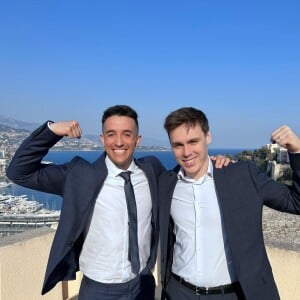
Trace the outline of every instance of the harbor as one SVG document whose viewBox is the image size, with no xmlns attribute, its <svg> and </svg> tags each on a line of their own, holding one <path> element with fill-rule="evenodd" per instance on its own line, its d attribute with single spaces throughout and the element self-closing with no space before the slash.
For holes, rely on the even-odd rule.
<svg viewBox="0 0 300 300">
<path fill-rule="evenodd" d="M 0 188 L 1 191 L 0 196 L 0 237 L 7 236 L 22 232 L 26 230 L 34 229 L 45 226 L 49 227 L 53 225 L 58 223 L 60 215 L 60 210 L 50 210 L 43 207 L 43 204 L 33 199 L 30 200 L 26 194 L 20 195 L 14 195 L 7 192 L 2 192 L 9 190 L 12 184 L 10 182 L 0 181 Z"/>
<path fill-rule="evenodd" d="M 5 173 L 11 157 L 7 155 L 7 151 L 0 149 L 0 238 L 6 236 L 15 235 L 13 234 L 24 232 L 24 231 L 46 226 L 50 227 L 58 223 L 60 215 L 60 210 L 57 206 L 51 207 L 50 203 L 55 204 L 55 200 L 50 199 L 49 202 L 47 198 L 43 201 L 43 197 L 48 197 L 48 195 L 17 186 L 7 178 Z M 50 163 L 46 161 L 45 163 Z"/>
</svg>

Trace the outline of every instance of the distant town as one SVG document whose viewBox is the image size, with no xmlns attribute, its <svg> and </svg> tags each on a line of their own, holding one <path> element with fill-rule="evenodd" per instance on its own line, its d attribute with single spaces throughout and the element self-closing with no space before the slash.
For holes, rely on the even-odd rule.
<svg viewBox="0 0 300 300">
<path fill-rule="evenodd" d="M 17 129 L 0 123 L 0 149 L 5 151 L 7 157 L 11 158 L 15 151 L 24 139 L 30 135 L 31 131 L 24 129 Z M 76 139 L 62 138 L 51 150 L 63 151 L 70 150 L 84 151 L 103 150 L 100 140 L 98 135 L 85 135 L 87 136 L 80 139 Z M 144 146 L 142 145 L 138 147 L 138 151 L 161 151 L 168 150 L 168 148 L 163 146 Z"/>
</svg>

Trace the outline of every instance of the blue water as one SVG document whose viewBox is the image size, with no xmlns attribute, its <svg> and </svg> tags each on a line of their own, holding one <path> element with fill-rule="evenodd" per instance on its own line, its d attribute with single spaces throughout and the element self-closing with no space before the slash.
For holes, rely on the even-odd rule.
<svg viewBox="0 0 300 300">
<path fill-rule="evenodd" d="M 61 208 L 62 198 L 59 196 L 40 192 L 26 188 L 13 184 L 11 187 L 0 190 L 1 193 L 5 192 L 16 195 L 27 194 L 29 199 L 33 199 L 43 204 L 43 206 L 49 209 L 54 210 L 58 210 Z M 101 152 L 97 151 L 50 151 L 44 158 L 45 161 L 50 161 L 54 163 L 59 164 L 64 163 L 70 161 L 73 157 L 78 155 L 91 162 L 95 161 L 99 156 Z M 176 164 L 175 160 L 171 151 L 135 151 L 135 157 L 138 158 L 144 156 L 152 155 L 160 159 L 163 164 L 165 168 L 169 169 L 173 168 Z M 234 155 L 243 151 L 243 149 L 209 149 L 209 155 L 226 154 Z"/>
</svg>

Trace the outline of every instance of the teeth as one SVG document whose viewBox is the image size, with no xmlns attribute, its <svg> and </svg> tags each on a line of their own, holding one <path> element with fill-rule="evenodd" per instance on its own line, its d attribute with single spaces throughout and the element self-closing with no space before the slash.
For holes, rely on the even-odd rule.
<svg viewBox="0 0 300 300">
<path fill-rule="evenodd" d="M 184 160 L 184 163 L 187 165 L 193 164 L 195 160 L 196 159 L 190 159 L 188 160 Z"/>
<path fill-rule="evenodd" d="M 126 151 L 124 149 L 120 149 L 118 150 L 114 150 L 114 152 L 118 153 L 122 153 Z"/>
<path fill-rule="evenodd" d="M 195 159 L 188 159 L 190 160 L 186 160 L 184 161 L 188 163 L 193 161 Z"/>
</svg>

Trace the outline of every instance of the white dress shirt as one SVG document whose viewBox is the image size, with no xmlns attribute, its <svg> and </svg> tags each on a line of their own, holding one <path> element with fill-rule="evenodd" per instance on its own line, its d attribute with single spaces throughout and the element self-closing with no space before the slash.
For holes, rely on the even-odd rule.
<svg viewBox="0 0 300 300">
<path fill-rule="evenodd" d="M 124 179 L 118 175 L 125 170 L 118 168 L 107 156 L 105 160 L 108 170 L 108 175 L 96 200 L 93 214 L 88 232 L 79 258 L 80 270 L 89 278 L 102 283 L 117 283 L 126 282 L 137 276 L 131 272 L 131 265 L 128 259 L 128 215 L 124 187 Z M 145 268 L 150 254 L 151 238 L 152 226 L 151 228 L 152 205 L 150 191 L 148 181 L 143 171 L 132 162 L 128 169 L 131 173 L 131 179 L 135 194 L 137 207 L 138 225 L 138 236 L 140 267 L 140 271 Z"/>
<path fill-rule="evenodd" d="M 231 261 L 225 233 L 222 224 L 222 219 L 213 179 L 213 166 L 209 159 L 208 171 L 204 176 L 197 180 L 185 176 L 182 169 L 178 174 L 178 180 L 174 192 L 171 207 L 171 216 L 174 221 L 174 232 L 176 235 L 176 241 L 174 247 L 172 272 L 181 277 L 188 282 L 200 287 L 212 287 L 232 283 L 236 278 Z"/>
</svg>

